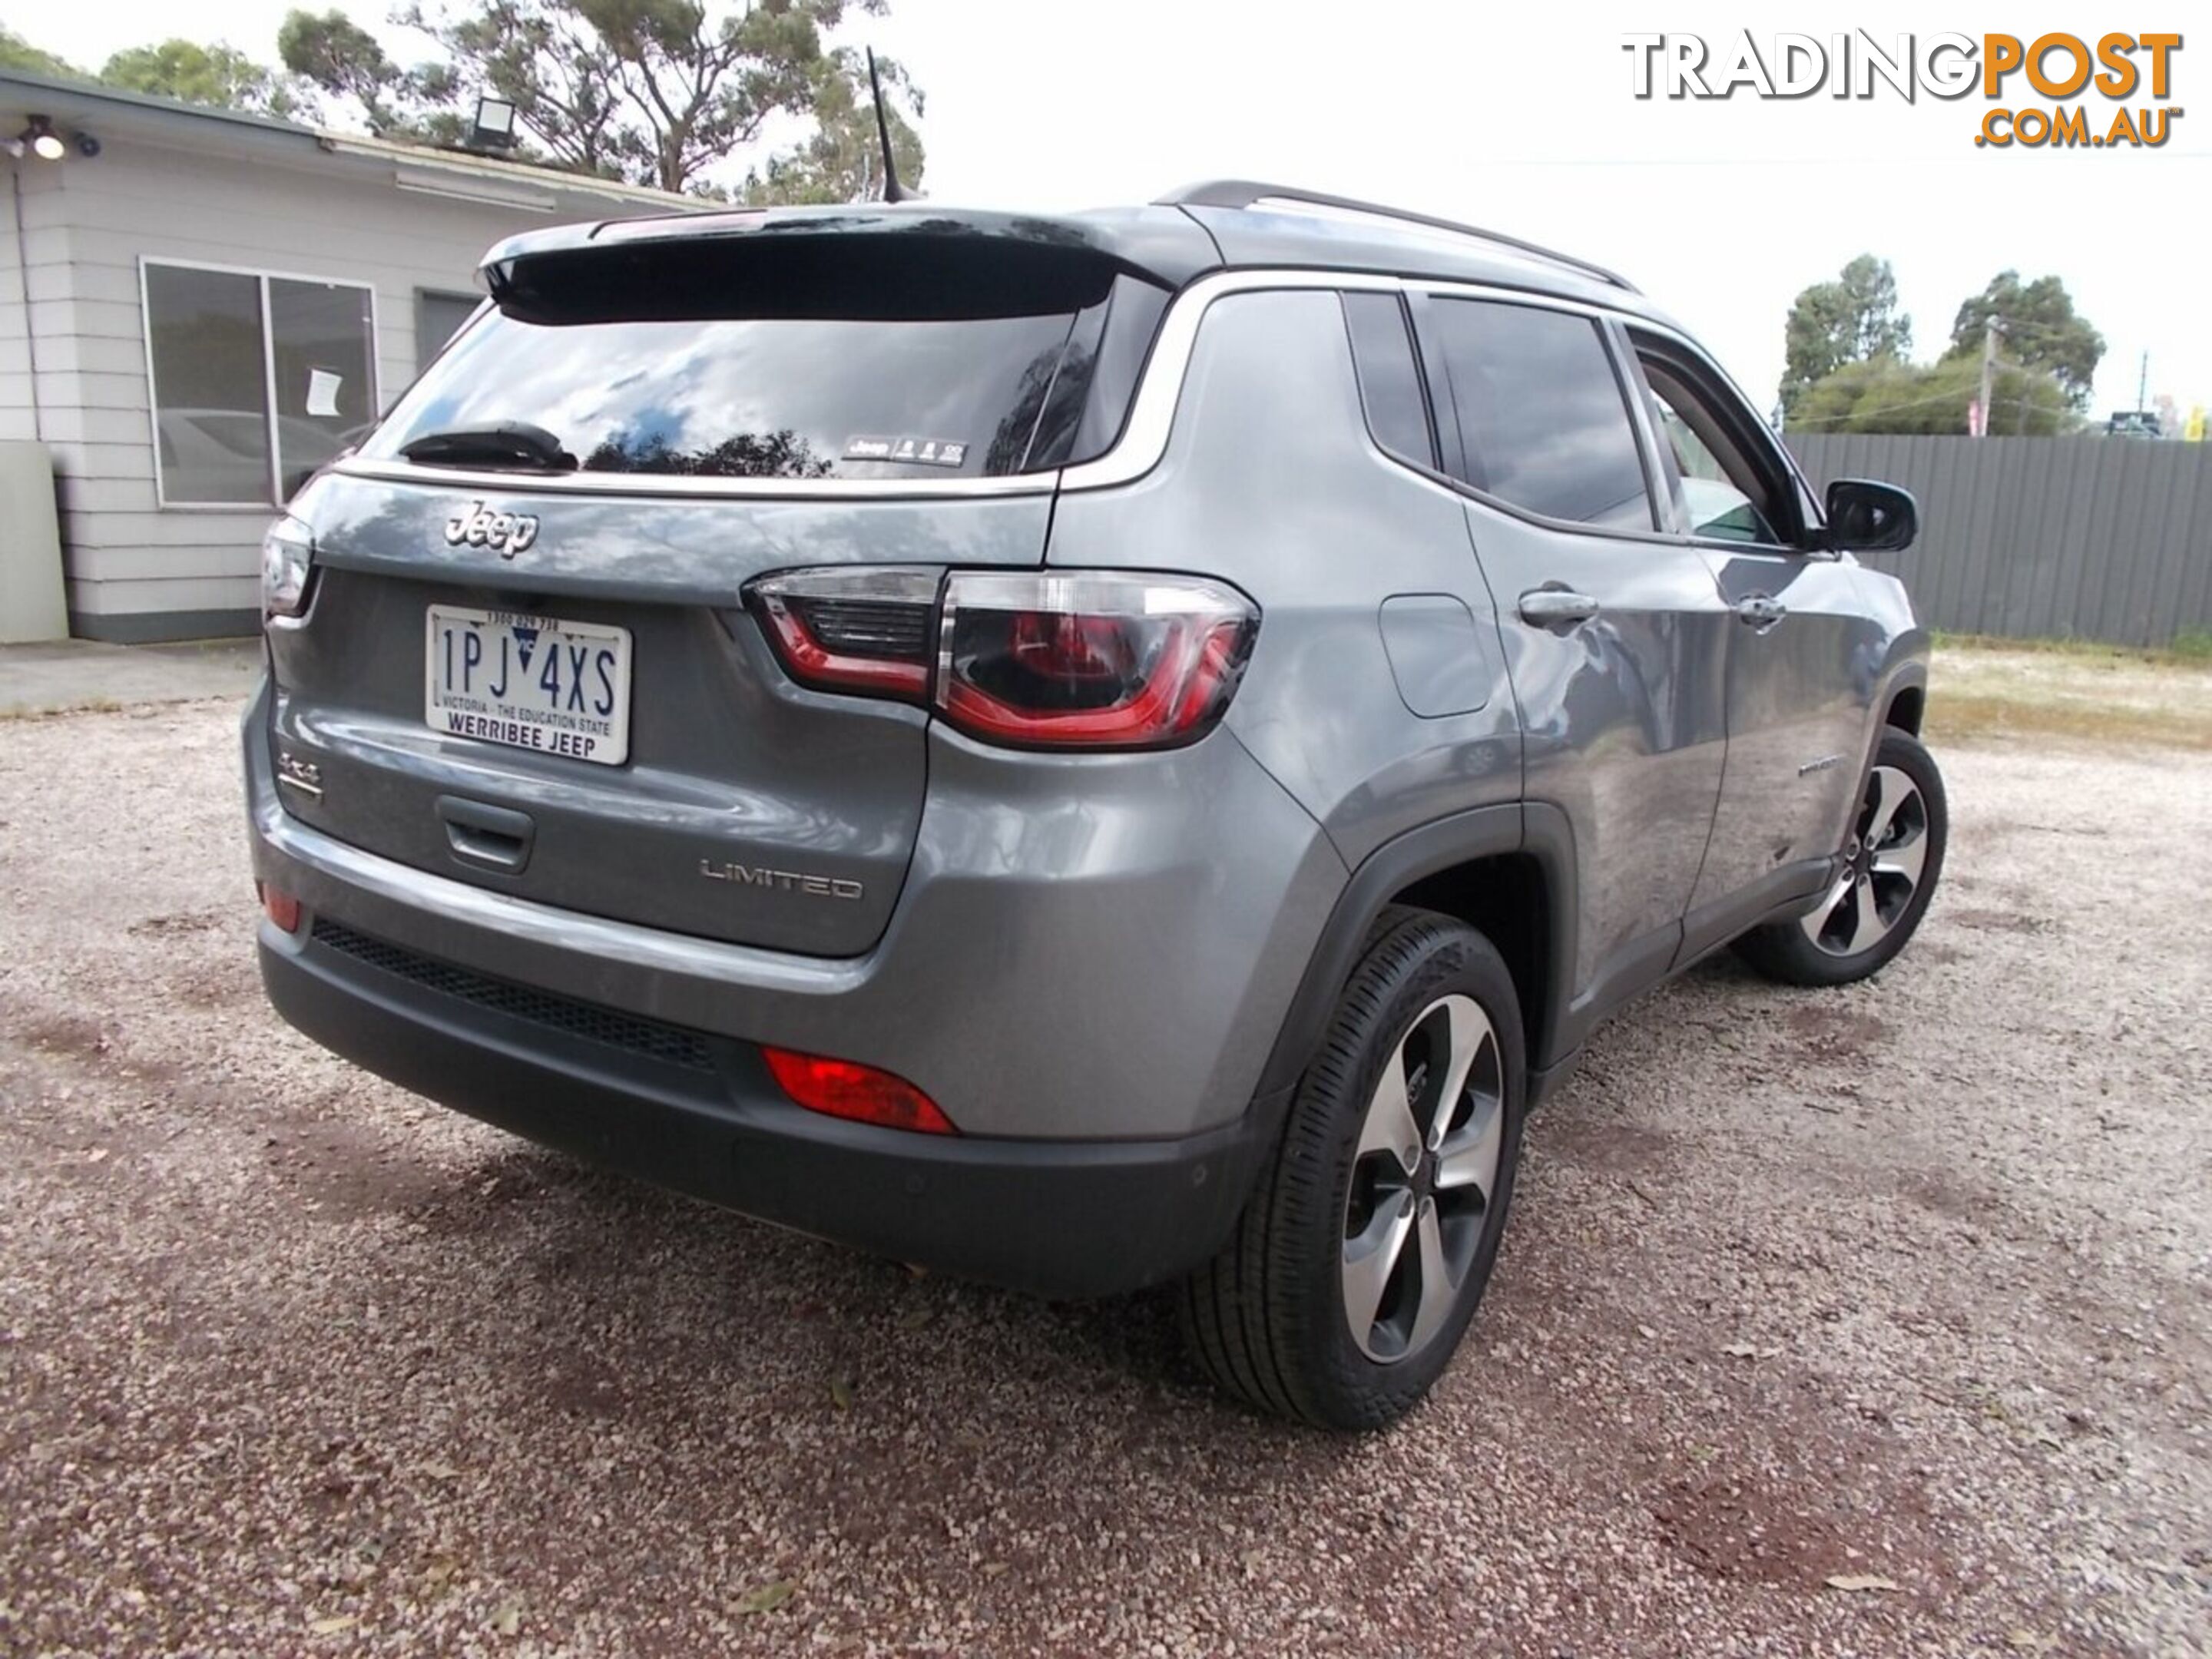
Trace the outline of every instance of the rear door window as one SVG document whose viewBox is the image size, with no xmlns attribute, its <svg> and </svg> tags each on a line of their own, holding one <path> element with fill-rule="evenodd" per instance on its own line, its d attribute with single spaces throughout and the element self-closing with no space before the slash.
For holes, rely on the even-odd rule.
<svg viewBox="0 0 2212 1659">
<path fill-rule="evenodd" d="M 1596 321 L 1583 315 L 1532 306 L 1437 295 L 1425 307 L 1424 326 L 1433 333 L 1449 377 L 1466 453 L 1446 460 L 1468 485 L 1514 507 L 1551 520 L 1622 531 L 1652 532 L 1657 524 L 1626 396 Z"/>
<path fill-rule="evenodd" d="M 1425 398 L 1401 300 L 1395 293 L 1348 292 L 1342 295 L 1367 422 L 1371 436 L 1382 451 L 1427 471 L 1437 467 L 1436 447 Z"/>
</svg>

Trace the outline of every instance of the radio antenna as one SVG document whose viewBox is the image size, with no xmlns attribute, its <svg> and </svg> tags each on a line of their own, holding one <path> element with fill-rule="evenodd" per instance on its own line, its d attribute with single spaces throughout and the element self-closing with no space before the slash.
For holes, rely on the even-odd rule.
<svg viewBox="0 0 2212 1659">
<path fill-rule="evenodd" d="M 896 176 L 891 138 L 875 58 L 871 47 L 866 53 L 876 122 L 878 130 L 884 176 L 883 201 L 896 204 L 907 198 Z"/>
</svg>

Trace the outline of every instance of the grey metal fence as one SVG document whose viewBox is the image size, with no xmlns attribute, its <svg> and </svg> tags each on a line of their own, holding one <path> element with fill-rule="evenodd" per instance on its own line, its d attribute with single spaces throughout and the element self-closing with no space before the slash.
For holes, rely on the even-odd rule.
<svg viewBox="0 0 2212 1659">
<path fill-rule="evenodd" d="M 1921 507 L 1921 538 L 1904 555 L 1869 557 L 1868 563 L 1893 571 L 1909 585 L 1923 622 L 1942 629 L 2022 638 L 2069 637 L 2161 647 L 2184 631 L 2212 629 L 2212 444 L 2109 439 L 1788 434 L 1788 442 L 1819 488 L 1841 476 L 1882 479 L 1913 491 Z"/>
</svg>

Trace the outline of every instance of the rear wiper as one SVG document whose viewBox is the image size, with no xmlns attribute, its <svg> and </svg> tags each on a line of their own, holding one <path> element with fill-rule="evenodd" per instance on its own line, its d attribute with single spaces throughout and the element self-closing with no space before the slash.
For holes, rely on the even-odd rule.
<svg viewBox="0 0 2212 1659">
<path fill-rule="evenodd" d="M 574 471 L 579 467 L 576 457 L 563 449 L 556 435 L 544 428 L 526 422 L 510 421 L 445 429 L 414 439 L 401 447 L 399 453 L 411 462 L 428 465 L 475 466 L 544 471 Z"/>
</svg>

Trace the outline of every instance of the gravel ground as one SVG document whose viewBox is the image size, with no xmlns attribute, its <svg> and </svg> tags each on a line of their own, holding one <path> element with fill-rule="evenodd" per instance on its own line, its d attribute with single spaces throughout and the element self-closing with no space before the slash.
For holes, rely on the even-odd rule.
<svg viewBox="0 0 2212 1659">
<path fill-rule="evenodd" d="M 229 707 L 203 704 L 0 724 L 0 1651 L 106 1655 L 872 1653 L 2166 1654 L 2212 1651 L 2212 1210 L 2208 1199 L 2212 919 L 2176 853 L 2212 841 L 2212 759 L 1981 746 L 1947 753 L 1957 818 L 1948 881 L 1916 947 L 1876 983 L 1836 994 L 1782 992 L 1711 963 L 1608 1025 L 1575 1083 L 1537 1118 L 1493 1294 L 1433 1404 L 1387 1435 L 1337 1441 L 1253 1419 L 1195 1382 L 1156 1303 L 1059 1308 L 926 1278 L 586 1171 L 359 1075 L 279 1026 L 258 996 Z"/>
</svg>

